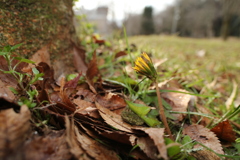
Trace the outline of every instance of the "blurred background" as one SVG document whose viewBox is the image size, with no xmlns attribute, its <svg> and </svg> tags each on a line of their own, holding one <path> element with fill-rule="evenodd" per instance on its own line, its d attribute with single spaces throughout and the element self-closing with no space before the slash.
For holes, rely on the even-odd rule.
<svg viewBox="0 0 240 160">
<path fill-rule="evenodd" d="M 220 37 L 226 41 L 229 36 L 240 37 L 240 12 L 239 8 L 240 4 L 240 0 L 150 0 L 146 1 L 140 0 L 124 0 L 120 1 L 108 0 L 79 0 L 75 2 L 74 11 L 75 15 L 82 21 L 88 22 L 96 33 L 98 33 L 104 36 L 109 36 L 122 29 L 123 25 L 126 29 L 128 36 L 139 35 L 146 35 L 161 34 L 172 35 L 172 34 L 184 37 L 205 38 Z M 79 22 L 75 21 L 77 25 Z"/>
</svg>

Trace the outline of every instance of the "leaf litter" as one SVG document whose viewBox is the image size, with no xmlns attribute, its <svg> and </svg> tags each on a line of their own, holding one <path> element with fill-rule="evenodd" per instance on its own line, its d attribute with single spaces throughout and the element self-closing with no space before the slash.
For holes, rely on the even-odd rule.
<svg viewBox="0 0 240 160">
<path fill-rule="evenodd" d="M 63 77 L 57 82 L 54 78 L 54 71 L 46 62 L 40 62 L 37 67 L 40 72 L 44 73 L 44 80 L 35 84 L 39 93 L 37 100 L 40 106 L 36 109 L 30 112 L 26 106 L 19 106 L 13 102 L 15 98 L 5 85 L 7 79 L 12 77 L 6 77 L 3 74 L 0 79 L 3 84 L 0 89 L 8 96 L 1 96 L 2 101 L 0 115 L 0 138 L 0 159 L 8 159 L 12 157 L 23 157 L 22 159 L 97 159 L 119 159 L 119 157 L 138 159 L 169 159 L 168 155 L 168 147 L 165 143 L 165 129 L 161 127 L 149 127 L 144 123 L 139 126 L 130 124 L 123 120 L 121 114 L 127 106 L 126 101 L 128 97 L 122 93 L 122 86 L 120 87 L 107 81 L 103 81 L 98 68 L 97 59 L 97 53 L 95 52 L 91 61 L 87 65 L 84 59 L 81 60 L 84 64 L 77 64 L 78 75 L 72 80 L 68 81 Z M 189 118 L 186 112 L 201 112 L 207 114 L 213 114 L 201 105 L 198 104 L 197 97 L 188 93 L 189 92 L 181 88 L 165 88 L 172 81 L 170 80 L 161 85 L 161 89 L 168 90 L 173 90 L 177 92 L 165 92 L 160 95 L 164 99 L 173 112 L 174 110 L 172 123 L 178 128 L 180 124 L 188 120 L 192 121 L 196 123 L 200 120 L 203 125 L 193 124 L 186 124 L 183 128 L 182 133 L 191 137 L 192 140 L 197 142 L 192 149 L 198 149 L 191 154 L 198 159 L 204 155 L 213 159 L 220 158 L 202 146 L 203 145 L 209 148 L 219 154 L 224 154 L 221 142 L 223 139 L 232 143 L 237 137 L 225 138 L 236 134 L 231 127 L 231 124 L 227 121 L 222 122 L 214 128 L 210 130 L 205 127 L 211 122 L 202 115 L 194 115 Z M 43 119 L 48 117 L 48 125 L 33 123 L 35 118 L 37 109 Z M 85 51 L 75 46 L 75 53 L 78 58 L 84 58 Z M 116 57 L 126 56 L 126 52 L 117 52 Z M 16 86 L 16 82 L 9 82 L 7 86 Z M 85 77 L 86 81 L 80 82 L 80 77 Z M 140 100 L 136 100 L 140 103 L 146 104 Z M 8 101 L 5 97 L 9 97 Z M 153 89 L 151 85 L 149 88 Z"/>
</svg>

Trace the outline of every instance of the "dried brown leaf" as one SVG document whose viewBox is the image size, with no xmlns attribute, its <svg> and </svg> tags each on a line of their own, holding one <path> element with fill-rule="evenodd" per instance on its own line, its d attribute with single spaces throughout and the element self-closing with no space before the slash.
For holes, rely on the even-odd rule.
<svg viewBox="0 0 240 160">
<path fill-rule="evenodd" d="M 104 97 L 100 96 L 100 95 L 96 97 L 96 99 L 100 105 L 104 106 L 104 107 L 109 109 L 109 110 L 113 111 L 125 108 L 126 107 L 126 103 L 124 99 L 118 95 L 111 93 L 107 93 Z"/>
<path fill-rule="evenodd" d="M 214 133 L 207 128 L 201 125 L 197 125 L 196 124 L 188 126 L 183 129 L 183 134 L 190 136 L 192 140 L 196 140 L 196 141 L 201 143 L 211 149 L 217 153 L 222 154 L 224 154 L 223 149 L 220 143 L 220 142 Z M 201 145 L 197 144 L 193 147 L 196 148 L 202 147 Z"/>
<path fill-rule="evenodd" d="M 43 47 L 35 53 L 33 55 L 30 59 L 36 63 L 37 64 L 41 62 L 44 62 L 48 64 L 49 65 L 51 64 L 50 61 L 49 47 L 47 46 L 45 46 Z"/>
<path fill-rule="evenodd" d="M 78 142 L 75 132 L 74 125 L 73 121 L 70 121 L 68 117 L 66 115 L 65 118 L 66 134 L 66 140 L 70 148 L 70 152 L 74 155 L 76 159 L 86 160 L 90 160 L 91 158 L 87 155 L 86 151 L 82 149 L 82 148 Z"/>
<path fill-rule="evenodd" d="M 190 155 L 191 155 L 197 159 L 198 160 L 222 160 L 221 158 L 214 153 L 208 150 L 197 150 L 199 151 L 191 152 Z"/>
<path fill-rule="evenodd" d="M 155 145 L 153 140 L 149 137 L 138 137 L 137 139 L 137 143 L 142 151 L 151 159 L 153 160 L 157 160 L 161 157 L 159 157 L 159 153 L 157 147 Z"/>
<path fill-rule="evenodd" d="M 86 116 L 87 115 L 93 118 L 100 118 L 100 116 L 95 106 L 96 105 L 92 103 L 78 98 L 79 99 L 75 99 L 73 100 L 74 104 L 76 104 L 77 105 L 75 113 L 78 113 Z"/>
<path fill-rule="evenodd" d="M 28 134 L 30 130 L 30 112 L 27 107 L 28 106 L 21 106 L 21 108 L 20 113 L 16 113 L 13 109 L 9 109 L 1 111 L 0 114 L 0 159 L 6 159 L 6 157 L 14 155 L 19 149 L 23 146 L 24 142 L 29 135 Z"/>
<path fill-rule="evenodd" d="M 161 156 L 164 159 L 168 159 L 167 153 L 167 149 L 164 140 L 164 128 L 151 128 L 139 127 L 134 129 L 137 130 L 143 131 L 148 135 L 151 140 L 150 140 L 149 139 L 145 137 L 144 139 L 140 138 L 140 141 L 138 140 L 139 138 L 135 136 L 131 136 L 130 139 L 129 139 L 133 146 L 134 144 L 135 146 L 135 142 L 137 139 L 137 143 L 143 146 L 140 146 L 140 147 L 150 158 L 155 159 L 157 158 L 158 160 Z M 152 145 L 154 145 L 157 150 L 157 152 L 154 150 Z M 152 140 L 154 142 L 151 142 L 153 144 L 144 144 L 146 143 L 150 143 L 150 141 Z M 152 154 L 151 152 L 152 150 Z"/>
<path fill-rule="evenodd" d="M 2 97 L 8 99 L 9 101 L 13 101 L 15 98 L 15 96 L 9 88 L 10 86 L 5 82 L 1 81 L 1 78 L 0 81 L 0 97 Z"/>
<path fill-rule="evenodd" d="M 101 144 L 95 140 L 92 139 L 85 134 L 84 133 L 80 133 L 76 126 L 75 128 L 75 133 L 77 137 L 77 139 L 81 146 L 88 154 L 88 155 L 97 160 L 101 160 L 105 159 L 108 160 L 113 160 L 118 159 L 118 155 L 112 150 Z"/>
<path fill-rule="evenodd" d="M 127 132 L 119 131 L 112 131 L 104 130 L 103 132 L 99 133 L 101 135 L 107 138 L 115 141 L 122 144 L 131 144 L 129 140 L 131 134 L 125 133 Z"/>
<path fill-rule="evenodd" d="M 211 131 L 215 133 L 219 139 L 226 142 L 231 142 L 229 143 L 235 142 L 236 138 L 236 133 L 234 132 L 232 127 L 228 120 L 226 120 L 224 121 L 219 123 L 218 125 L 211 129 Z"/>
<path fill-rule="evenodd" d="M 96 52 L 94 52 L 93 57 L 88 66 L 88 68 L 86 72 L 86 76 L 87 82 L 88 83 L 90 88 L 93 93 L 97 93 L 95 88 L 94 87 L 94 77 L 97 77 L 99 74 L 99 72 L 97 64 Z"/>
<path fill-rule="evenodd" d="M 120 51 L 115 54 L 115 59 L 117 59 L 119 57 L 127 55 L 128 54 L 124 51 Z"/>
<path fill-rule="evenodd" d="M 105 121 L 105 122 L 111 126 L 112 126 L 122 131 L 123 131 L 127 132 L 132 133 L 132 129 L 131 131 L 132 126 L 126 123 L 122 120 L 121 116 L 116 114 L 112 112 L 108 109 L 102 106 L 97 102 L 95 102 L 96 106 L 97 110 L 98 109 L 101 116 Z"/>
<path fill-rule="evenodd" d="M 81 73 L 86 74 L 87 69 L 87 65 L 85 61 L 85 55 L 86 51 L 83 49 L 79 47 L 73 43 L 74 48 L 73 49 L 74 62 L 75 68 L 76 68 L 78 72 L 83 72 Z"/>
<path fill-rule="evenodd" d="M 29 141 L 25 144 L 23 154 L 24 152 L 25 158 L 27 160 L 44 160 L 63 159 L 68 160 L 73 158 L 73 156 L 70 152 L 69 147 L 66 141 L 66 135 L 63 133 L 66 133 L 62 130 L 63 131 L 52 131 L 46 135 L 42 136 L 35 136 Z"/>
<path fill-rule="evenodd" d="M 65 83 L 64 88 L 76 88 L 80 77 L 82 74 L 83 73 L 79 73 L 78 76 L 71 80 Z"/>
<path fill-rule="evenodd" d="M 160 151 L 160 156 L 165 159 L 169 159 L 167 157 L 167 150 L 164 140 L 164 128 L 147 128 L 143 131 L 148 134 L 150 138 L 154 141 L 154 143 L 158 149 L 159 153 Z"/>
<path fill-rule="evenodd" d="M 195 103 L 196 101 L 196 97 L 188 94 L 183 93 L 171 92 L 164 92 L 166 93 L 162 93 L 161 95 L 171 106 L 172 107 L 172 111 L 185 112 L 186 112 L 188 107 L 190 108 L 192 106 L 188 106 Z M 173 116 L 177 118 L 178 121 L 182 121 L 184 117 L 184 115 L 182 114 L 173 114 Z M 167 89 L 177 91 L 184 92 L 188 93 L 188 91 L 180 89 L 173 88 L 169 88 Z"/>
<path fill-rule="evenodd" d="M 76 89 L 78 90 L 76 94 L 76 95 L 80 96 L 83 100 L 85 100 L 89 102 L 95 102 L 96 95 L 89 90 L 89 89 L 80 88 Z"/>
</svg>

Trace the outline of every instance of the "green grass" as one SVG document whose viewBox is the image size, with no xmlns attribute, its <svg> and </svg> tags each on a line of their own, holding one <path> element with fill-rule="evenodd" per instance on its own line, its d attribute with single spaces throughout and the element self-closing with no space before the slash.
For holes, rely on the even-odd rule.
<svg viewBox="0 0 240 160">
<path fill-rule="evenodd" d="M 180 79 L 181 83 L 187 90 L 191 88 L 193 92 L 195 88 L 201 89 L 205 87 L 205 91 L 200 94 L 209 95 L 209 97 L 202 99 L 202 104 L 214 112 L 218 112 L 221 115 L 228 111 L 225 105 L 226 100 L 229 98 L 233 89 L 233 80 L 239 83 L 240 77 L 240 40 L 238 39 L 230 39 L 226 42 L 220 39 L 202 39 L 184 38 L 173 36 L 156 35 L 152 36 L 136 36 L 128 38 L 129 43 L 134 43 L 138 48 L 138 53 L 145 51 L 151 54 L 154 61 L 158 61 L 164 58 L 169 59 L 159 67 L 159 71 L 165 70 L 161 80 L 169 79 L 171 76 Z M 205 56 L 201 57 L 196 54 L 199 50 L 203 50 L 206 52 Z M 239 123 L 239 116 L 235 116 L 235 120 Z M 207 87 L 212 83 L 211 87 Z"/>
<path fill-rule="evenodd" d="M 172 36 L 136 36 L 134 37 L 129 37 L 129 43 L 133 43 L 137 45 L 139 49 L 152 53 L 156 58 L 168 58 L 168 62 L 165 64 L 169 67 L 178 67 L 184 69 L 193 70 L 197 69 L 201 74 L 203 70 L 204 72 L 203 77 L 208 76 L 208 74 L 206 75 L 206 71 L 212 74 L 220 75 L 223 73 L 227 73 L 238 74 L 240 67 L 240 61 L 239 63 L 240 55 L 240 40 L 234 39 L 230 39 L 225 42 L 220 39 L 203 39 L 183 38 Z M 196 52 L 200 50 L 205 50 L 206 54 L 205 56 L 201 58 L 196 55 Z"/>
</svg>

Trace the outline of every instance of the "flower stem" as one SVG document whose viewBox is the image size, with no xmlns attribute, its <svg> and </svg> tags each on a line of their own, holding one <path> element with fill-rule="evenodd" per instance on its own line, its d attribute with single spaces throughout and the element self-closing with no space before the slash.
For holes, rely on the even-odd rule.
<svg viewBox="0 0 240 160">
<path fill-rule="evenodd" d="M 159 114 L 160 118 L 164 125 L 167 133 L 168 134 L 170 139 L 174 140 L 173 136 L 171 132 L 168 124 L 167 121 L 164 111 L 164 107 L 163 107 L 161 98 L 160 93 L 160 91 L 158 85 L 157 80 L 154 81 L 155 85 L 157 94 L 159 109 Z"/>
</svg>

